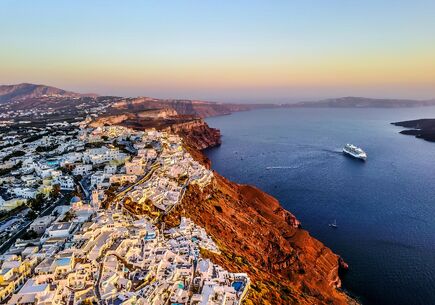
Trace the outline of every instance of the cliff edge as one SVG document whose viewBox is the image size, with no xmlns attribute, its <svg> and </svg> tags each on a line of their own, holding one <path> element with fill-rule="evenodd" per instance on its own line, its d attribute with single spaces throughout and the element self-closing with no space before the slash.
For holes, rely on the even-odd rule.
<svg viewBox="0 0 435 305">
<path fill-rule="evenodd" d="M 222 251 L 221 255 L 204 252 L 203 254 L 230 271 L 240 271 L 247 272 L 253 281 L 243 304 L 358 304 L 339 289 L 341 285 L 339 270 L 348 267 L 342 259 L 319 241 L 309 235 L 307 231 L 302 229 L 299 222 L 294 215 L 284 209 L 275 198 L 250 185 L 242 185 L 229 181 L 214 171 L 214 183 L 203 189 L 190 184 L 181 202 L 165 219 L 167 226 L 177 225 L 181 216 L 189 217 L 196 223 L 205 228 L 217 243 Z M 210 168 L 210 161 L 199 150 L 209 147 L 204 139 L 211 135 L 210 142 L 212 146 L 220 144 L 220 133 L 215 129 L 211 129 L 203 120 L 196 120 L 190 124 L 186 123 L 174 127 L 170 130 L 184 137 L 186 145 L 193 157 Z"/>
<path fill-rule="evenodd" d="M 178 225 L 181 216 L 186 216 L 205 229 L 212 237 L 219 247 L 222 253 L 219 255 L 204 251 L 202 254 L 232 272 L 247 272 L 252 280 L 249 291 L 242 304 L 264 304 L 358 304 L 339 289 L 341 285 L 339 269 L 346 266 L 342 259 L 319 241 L 309 235 L 307 231 L 302 229 L 299 222 L 294 215 L 284 209 L 275 198 L 252 186 L 236 184 L 214 172 L 214 181 L 203 189 L 193 183 L 188 186 L 182 200 L 164 219 L 167 227 Z M 137 114 L 100 119 L 96 125 L 115 123 L 133 128 L 140 129 L 153 127 L 175 133 L 182 137 L 186 148 L 195 159 L 210 168 L 210 160 L 200 151 L 206 148 L 220 145 L 220 131 L 209 127 L 206 122 L 200 119 L 172 115 L 151 119 Z"/>
</svg>

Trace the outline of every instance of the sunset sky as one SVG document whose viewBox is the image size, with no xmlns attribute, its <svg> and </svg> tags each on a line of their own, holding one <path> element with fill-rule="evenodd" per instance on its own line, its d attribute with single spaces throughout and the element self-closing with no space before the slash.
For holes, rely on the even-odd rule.
<svg viewBox="0 0 435 305">
<path fill-rule="evenodd" d="M 0 84 L 28 82 L 51 85 L 74 91 L 130 96 L 181 97 L 225 101 L 292 101 L 351 95 L 373 97 L 416 98 L 435 98 L 435 1 L 324 0 L 282 1 L 122 1 L 29 1 L 3 0 L 0 4 Z"/>
</svg>

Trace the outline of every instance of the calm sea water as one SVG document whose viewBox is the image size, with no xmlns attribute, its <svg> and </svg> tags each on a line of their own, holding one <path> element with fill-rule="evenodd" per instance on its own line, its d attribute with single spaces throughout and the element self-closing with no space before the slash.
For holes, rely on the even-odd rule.
<svg viewBox="0 0 435 305">
<path fill-rule="evenodd" d="M 435 117 L 435 108 L 400 109 L 270 109 L 236 113 L 231 115 L 206 119 L 210 126 L 221 129 L 223 146 L 206 151 L 214 169 L 233 181 L 252 184 L 273 195 L 302 222 L 303 227 L 345 259 L 351 267 L 344 279 L 345 288 L 361 298 L 364 304 L 408 305 L 413 304 L 435 304 L 435 144 L 397 133 L 403 128 L 389 125 L 394 121 L 431 117 Z M 340 152 L 345 143 L 353 143 L 363 148 L 368 154 L 368 161 L 364 162 L 346 157 Z M 336 219 L 339 228 L 335 230 L 327 226 Z"/>
</svg>

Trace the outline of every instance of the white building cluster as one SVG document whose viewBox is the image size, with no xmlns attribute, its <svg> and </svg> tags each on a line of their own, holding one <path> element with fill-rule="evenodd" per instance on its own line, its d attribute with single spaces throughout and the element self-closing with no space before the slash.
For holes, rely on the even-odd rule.
<svg viewBox="0 0 435 305">
<path fill-rule="evenodd" d="M 198 305 L 239 304 L 249 286 L 249 277 L 243 273 L 230 273 L 207 259 L 201 258 L 200 249 L 205 249 L 219 254 L 219 249 L 204 229 L 196 225 L 190 219 L 182 218 L 179 226 L 162 231 L 146 218 L 136 219 L 120 210 L 98 210 L 73 199 L 69 213 L 73 212 L 76 216 L 69 222 L 64 222 L 51 218 L 41 219 L 35 225 L 46 227 L 44 235 L 39 241 L 21 242 L 0 258 L 0 299 L 10 305 L 47 304 L 81 304 L 92 302 L 103 304 L 133 304 L 154 305 L 175 304 Z M 79 217 L 85 212 L 89 216 L 85 219 Z"/>
<path fill-rule="evenodd" d="M 167 212 L 177 204 L 181 199 L 185 189 L 188 184 L 197 184 L 202 188 L 208 185 L 213 180 L 213 173 L 191 157 L 191 155 L 183 148 L 181 139 L 177 136 L 168 134 L 163 132 L 151 131 L 143 136 L 143 142 L 157 142 L 161 152 L 158 156 L 153 154 L 156 166 L 154 171 L 149 180 L 134 187 L 126 196 L 138 204 L 143 204 L 149 200 L 160 210 Z"/>
<path fill-rule="evenodd" d="M 49 131 L 47 126 L 45 129 L 39 128 L 37 132 L 30 132 L 23 137 L 18 137 L 15 145 L 4 148 L 0 150 L 0 158 L 1 162 L 0 169 L 3 173 L 0 177 L 0 210 L 9 211 L 25 203 L 28 199 L 35 198 L 38 193 L 42 193 L 45 197 L 56 183 L 64 190 L 74 190 L 74 181 L 72 175 L 64 174 L 60 169 L 61 163 L 65 160 L 66 156 L 71 155 L 74 151 L 83 149 L 84 143 L 77 139 L 78 129 L 68 124 L 64 129 L 60 129 L 56 131 Z"/>
<path fill-rule="evenodd" d="M 181 137 L 157 130 L 139 131 L 117 126 L 108 126 L 97 128 L 88 128 L 83 124 L 81 129 L 76 128 L 64 136 L 51 132 L 1 152 L 4 157 L 16 151 L 25 151 L 7 158 L 10 166 L 15 166 L 12 172 L 0 177 L 3 184 L 15 198 L 24 200 L 35 197 L 37 193 L 49 190 L 56 184 L 65 192 L 79 190 L 83 198 L 73 197 L 69 205 L 58 206 L 51 214 L 41 215 L 30 223 L 23 222 L 22 227 L 37 236 L 18 240 L 0 257 L 0 302 L 10 305 L 75 305 L 95 303 L 101 304 L 150 305 L 239 305 L 249 287 L 249 277 L 243 273 L 231 273 L 201 256 L 201 249 L 220 254 L 219 249 L 207 232 L 189 219 L 182 217 L 179 226 L 167 229 L 158 219 L 139 218 L 126 210 L 122 204 L 127 198 L 134 205 L 151 205 L 166 215 L 182 200 L 185 189 L 191 183 L 203 188 L 213 182 L 213 173 L 194 159 L 183 147 Z M 110 204 L 108 209 L 102 209 L 101 203 L 107 199 Z M 10 226 L 17 222 L 14 217 L 2 225 Z M 0 208 L 7 205 L 0 197 Z"/>
</svg>

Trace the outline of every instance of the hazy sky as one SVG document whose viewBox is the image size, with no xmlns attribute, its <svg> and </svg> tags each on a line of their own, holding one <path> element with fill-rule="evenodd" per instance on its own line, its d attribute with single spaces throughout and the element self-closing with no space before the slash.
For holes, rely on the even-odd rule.
<svg viewBox="0 0 435 305">
<path fill-rule="evenodd" d="M 224 101 L 271 101 L 309 99 L 353 95 L 374 97 L 435 98 L 435 1 L 328 0 L 246 1 L 187 1 L 109 1 L 79 0 L 69 1 L 1 0 L 0 5 L 0 83 L 8 84 L 24 82 L 41 83 L 81 92 L 135 96 L 144 95 L 159 97 L 185 97 Z"/>
</svg>

